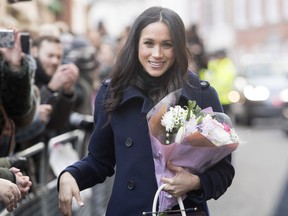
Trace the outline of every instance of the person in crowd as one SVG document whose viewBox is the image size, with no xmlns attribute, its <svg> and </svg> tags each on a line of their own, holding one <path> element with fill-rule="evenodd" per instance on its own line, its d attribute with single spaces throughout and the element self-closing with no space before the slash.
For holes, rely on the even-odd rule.
<svg viewBox="0 0 288 216">
<path fill-rule="evenodd" d="M 115 57 L 117 52 L 115 48 L 115 43 L 107 41 L 106 43 L 105 39 L 100 46 L 97 55 L 98 59 L 100 64 L 99 65 L 98 73 L 100 82 L 101 81 L 105 79 L 105 78 L 109 76 L 112 70 L 113 66 L 115 62 Z"/>
<path fill-rule="evenodd" d="M 196 74 L 188 70 L 188 62 L 185 29 L 183 22 L 177 13 L 167 8 L 157 7 L 152 7 L 145 10 L 134 22 L 126 42 L 117 59 L 111 77 L 103 82 L 97 94 L 95 101 L 94 119 L 95 125 L 90 141 L 87 156 L 64 169 L 58 177 L 59 207 L 63 215 L 72 216 L 72 198 L 74 197 L 79 206 L 84 206 L 79 191 L 103 182 L 106 178 L 115 174 L 115 181 L 106 214 L 107 216 L 142 215 L 142 212 L 151 211 L 153 199 L 157 188 L 157 184 L 146 115 L 157 103 L 169 93 L 182 87 L 182 93 L 179 103 L 181 105 L 187 104 L 188 99 L 195 100 L 200 107 L 212 107 L 215 112 L 223 112 L 222 108 L 215 89 L 206 82 L 201 82 Z M 186 194 L 185 207 L 194 208 L 209 215 L 206 201 L 213 198 L 218 199 L 227 189 L 231 184 L 234 177 L 234 169 L 231 163 L 231 154 L 201 174 L 193 174 L 171 163 L 167 163 L 167 168 L 176 173 L 174 177 L 170 178 L 162 177 L 162 182 L 168 185 L 163 189 L 173 196 L 178 197 Z"/>
<path fill-rule="evenodd" d="M 101 19 L 98 23 L 97 30 L 100 34 L 102 38 L 103 37 L 106 37 L 108 35 L 105 24 L 104 23 Z"/>
<path fill-rule="evenodd" d="M 83 114 L 92 115 L 92 106 L 91 102 L 94 92 L 93 86 L 94 78 L 97 69 L 99 65 L 99 62 L 97 58 L 97 53 L 96 49 L 89 40 L 89 39 L 83 36 L 74 36 L 73 40 L 70 43 L 70 47 L 68 50 L 66 55 L 64 55 L 63 62 L 66 63 L 72 63 L 76 65 L 79 70 L 79 78 L 76 85 L 77 91 L 75 92 L 81 94 L 77 96 L 77 100 L 73 109 L 73 111 Z M 85 97 L 82 96 L 85 95 Z"/>
<path fill-rule="evenodd" d="M 20 169 L 13 166 L 22 167 L 23 164 L 21 158 L 11 157 L 14 153 L 15 147 L 15 142 L 14 137 L 16 132 L 15 128 L 22 128 L 32 123 L 37 108 L 36 99 L 33 90 L 32 91 L 35 69 L 33 59 L 22 52 L 21 46 L 20 33 L 14 28 L 13 33 L 15 41 L 13 48 L 0 48 L 0 71 L 1 75 L 0 82 L 0 102 L 3 107 L 0 116 L 0 153 L 1 157 L 0 184 L 0 202 L 3 203 L 8 211 L 12 211 L 17 206 L 17 202 L 21 201 L 21 194 L 22 192 L 22 197 L 28 192 L 32 184 L 28 176 L 23 175 Z M 6 131 L 7 133 L 6 123 L 8 120 L 14 129 L 9 133 L 10 137 L 7 136 Z M 7 138 L 11 141 L 7 143 Z M 6 162 L 8 167 L 4 167 Z"/>
<path fill-rule="evenodd" d="M 121 50 L 123 46 L 126 42 L 128 36 L 131 29 L 131 26 L 129 25 L 125 27 L 121 32 L 117 40 L 116 54 L 117 53 Z"/>
<path fill-rule="evenodd" d="M 7 115 L 1 112 L 1 127 L 0 127 L 2 133 L 4 125 L 5 116 L 9 117 L 14 123 L 16 128 L 20 128 L 29 125 L 32 121 L 34 117 L 37 107 L 36 102 L 36 97 L 33 91 L 33 83 L 34 79 L 35 67 L 33 67 L 32 58 L 30 58 L 21 51 L 20 33 L 14 29 L 15 44 L 13 48 L 0 48 L 0 69 L 1 77 L 0 82 L 1 86 L 0 93 L 1 94 L 0 101 L 4 108 L 4 110 Z M 0 152 L 0 156 L 7 156 L 13 153 L 15 147 L 5 146 L 1 143 Z M 1 138 L 1 142 L 3 141 Z"/>
<path fill-rule="evenodd" d="M 208 66 L 206 70 L 201 71 L 200 76 L 201 79 L 209 81 L 211 85 L 215 88 L 219 96 L 220 101 L 226 114 L 229 114 L 231 106 L 231 101 L 229 98 L 229 93 L 233 90 L 234 86 L 234 81 L 237 73 L 237 69 L 233 61 L 227 54 L 226 50 L 222 49 L 217 51 L 216 50 L 214 57 L 210 58 L 208 62 Z"/>
<path fill-rule="evenodd" d="M 38 112 L 34 122 L 34 126 L 38 124 L 37 130 L 41 129 L 42 132 L 34 136 L 35 134 L 29 138 L 23 133 L 33 131 L 32 127 L 26 129 L 28 130 L 23 131 L 22 136 L 18 135 L 17 137 L 19 141 L 18 146 L 20 146 L 22 150 L 30 147 L 36 143 L 44 142 L 46 145 L 51 138 L 66 132 L 70 129 L 69 118 L 76 100 L 75 88 L 79 75 L 79 70 L 75 64 L 62 64 L 63 48 L 59 37 L 44 35 L 33 40 L 33 49 L 32 53 L 37 65 L 35 76 L 35 84 L 39 91 L 39 99 L 40 99 Z M 28 163 L 32 163 L 35 168 L 35 173 L 32 175 L 35 180 L 35 184 L 44 182 L 41 181 L 49 181 L 55 177 L 51 170 L 47 170 L 47 176 L 41 176 L 40 166 L 41 154 L 32 156 Z M 49 149 L 46 147 L 45 151 Z"/>
<path fill-rule="evenodd" d="M 96 30 L 98 29 L 89 29 L 87 35 L 87 37 L 92 44 L 96 49 L 96 51 L 98 51 L 103 39 L 99 31 Z"/>
<path fill-rule="evenodd" d="M 207 58 L 203 41 L 198 32 L 198 27 L 196 24 L 192 24 L 186 31 L 187 41 L 189 50 L 191 53 L 192 54 L 189 59 L 190 65 L 189 63 L 190 68 L 198 74 L 202 71 L 207 69 Z"/>
<path fill-rule="evenodd" d="M 79 70 L 75 64 L 62 64 L 63 48 L 60 39 L 54 36 L 45 35 L 35 39 L 33 42 L 35 47 L 33 54 L 36 60 L 37 66 L 35 77 L 35 85 L 39 88 L 41 101 L 40 104 L 48 104 L 52 105 L 52 111 L 50 115 L 50 118 L 44 132 L 40 135 L 41 139 L 37 136 L 38 141 L 43 141 L 45 142 L 52 137 L 63 133 L 68 126 L 69 122 L 69 117 L 76 100 L 75 88 L 79 75 Z"/>
</svg>

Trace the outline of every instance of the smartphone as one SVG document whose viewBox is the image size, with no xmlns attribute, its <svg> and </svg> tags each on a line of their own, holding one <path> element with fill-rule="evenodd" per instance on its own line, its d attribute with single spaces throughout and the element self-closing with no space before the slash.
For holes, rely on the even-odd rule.
<svg viewBox="0 0 288 216">
<path fill-rule="evenodd" d="M 14 31 L 10 29 L 0 29 L 0 47 L 5 48 L 13 48 L 14 46 L 15 40 L 14 35 Z"/>
<path fill-rule="evenodd" d="M 29 32 L 21 32 L 20 35 L 21 40 L 21 44 L 22 52 L 24 52 L 26 54 L 30 54 L 31 44 L 30 36 Z"/>
</svg>

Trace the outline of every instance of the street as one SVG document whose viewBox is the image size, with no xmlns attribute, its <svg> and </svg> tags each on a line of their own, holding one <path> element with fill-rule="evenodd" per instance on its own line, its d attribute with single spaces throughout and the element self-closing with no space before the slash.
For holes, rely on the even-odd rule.
<svg viewBox="0 0 288 216">
<path fill-rule="evenodd" d="M 254 126 L 249 128 L 241 126 L 234 126 L 244 142 L 238 148 L 233 154 L 233 162 L 236 172 L 234 180 L 231 186 L 223 196 L 216 201 L 212 200 L 208 202 L 210 209 L 211 216 L 281 216 L 288 215 L 287 209 L 288 199 L 286 193 L 286 199 L 282 200 L 282 197 L 288 184 L 288 137 L 281 131 L 277 120 L 265 120 L 261 119 L 256 121 Z M 281 200 L 282 209 L 279 213 L 279 204 Z"/>
</svg>

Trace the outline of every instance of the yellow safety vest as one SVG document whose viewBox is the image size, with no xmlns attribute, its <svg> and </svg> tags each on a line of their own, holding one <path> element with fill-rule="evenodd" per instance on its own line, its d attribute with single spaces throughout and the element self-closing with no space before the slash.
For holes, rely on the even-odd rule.
<svg viewBox="0 0 288 216">
<path fill-rule="evenodd" d="M 226 105 L 231 103 L 228 96 L 231 91 L 232 90 L 233 90 L 234 81 L 236 74 L 236 68 L 233 62 L 227 57 L 220 59 L 214 59 L 209 61 L 207 69 L 205 70 L 200 71 L 200 75 L 199 73 L 201 79 L 209 81 L 211 86 L 213 86 L 216 90 L 219 96 L 220 101 L 222 105 Z"/>
</svg>

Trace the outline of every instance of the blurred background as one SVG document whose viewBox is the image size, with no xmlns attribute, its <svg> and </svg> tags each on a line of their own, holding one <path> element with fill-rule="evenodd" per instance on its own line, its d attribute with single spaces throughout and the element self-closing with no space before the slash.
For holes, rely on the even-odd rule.
<svg viewBox="0 0 288 216">
<path fill-rule="evenodd" d="M 34 34 L 47 30 L 52 33 L 56 26 L 61 35 L 67 33 L 88 38 L 97 49 L 99 61 L 109 63 L 112 54 L 119 48 L 136 16 L 150 6 L 161 5 L 175 10 L 182 18 L 187 29 L 187 40 L 190 50 L 195 55 L 190 64 L 191 69 L 203 79 L 208 80 L 217 90 L 226 113 L 230 116 L 243 142 L 233 154 L 233 161 L 236 171 L 236 175 L 233 184 L 223 196 L 216 201 L 209 201 L 212 216 L 283 216 L 288 214 L 288 85 L 288 0 L 156 0 L 30 0 L 26 1 L 0 0 L 0 28 L 16 27 L 21 30 L 30 32 L 32 40 Z"/>
</svg>

